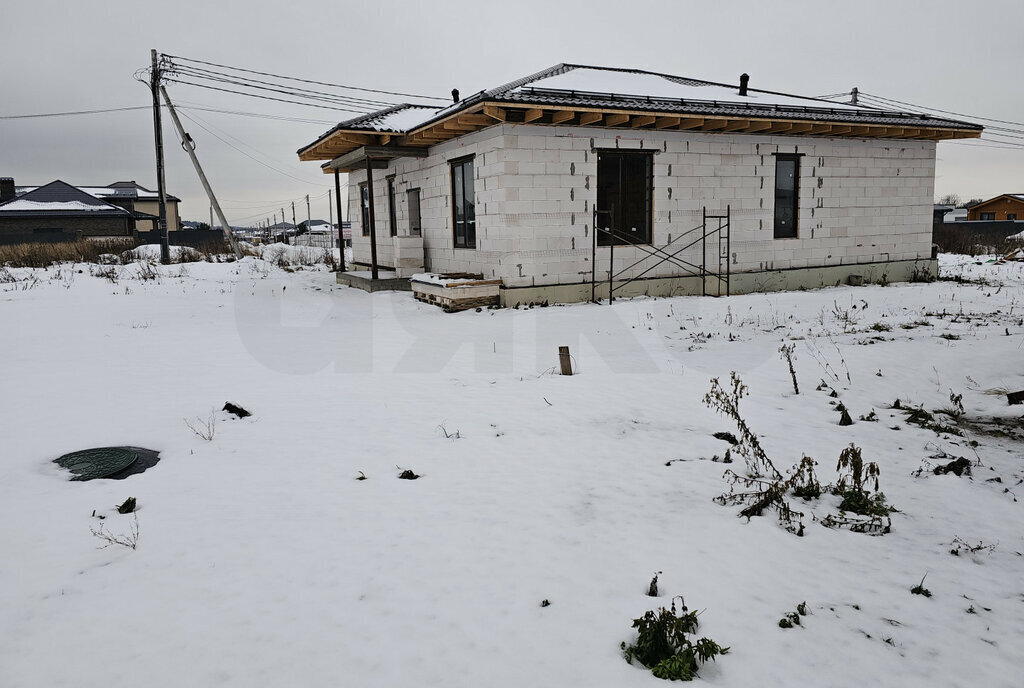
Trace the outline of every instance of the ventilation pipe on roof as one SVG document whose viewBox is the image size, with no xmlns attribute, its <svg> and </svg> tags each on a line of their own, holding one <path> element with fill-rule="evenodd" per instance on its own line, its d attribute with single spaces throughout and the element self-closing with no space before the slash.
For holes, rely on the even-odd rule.
<svg viewBox="0 0 1024 688">
<path fill-rule="evenodd" d="M 452 95 L 453 103 L 457 103 L 460 101 L 459 90 L 457 89 L 452 89 L 451 94 Z"/>
<path fill-rule="evenodd" d="M 740 77 L 739 96 L 747 96 L 749 78 L 749 74 L 743 73 Z"/>
<path fill-rule="evenodd" d="M 0 203 L 12 200 L 15 196 L 15 182 L 13 178 L 9 177 L 2 177 L 0 180 Z"/>
</svg>

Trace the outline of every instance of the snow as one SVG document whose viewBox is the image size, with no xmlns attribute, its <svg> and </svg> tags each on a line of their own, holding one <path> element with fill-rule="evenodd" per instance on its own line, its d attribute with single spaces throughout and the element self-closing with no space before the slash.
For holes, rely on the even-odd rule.
<svg viewBox="0 0 1024 688">
<path fill-rule="evenodd" d="M 740 96 L 737 87 L 728 87 L 705 83 L 681 84 L 655 74 L 640 73 L 579 67 L 563 73 L 528 83 L 521 88 L 551 90 L 578 91 L 670 99 L 678 99 L 743 103 L 754 105 L 775 105 L 817 107 L 856 111 L 872 109 L 796 96 L 780 95 L 749 90 L 747 96 Z"/>
<path fill-rule="evenodd" d="M 99 211 L 120 210 L 120 209 L 105 203 L 91 204 L 80 201 L 36 201 L 21 199 L 16 199 L 0 207 L 0 212 L 13 211 L 45 211 L 49 212 L 64 211 Z"/>
<path fill-rule="evenodd" d="M 403 108 L 374 119 L 373 128 L 379 131 L 389 131 L 402 132 L 411 130 L 434 117 L 439 111 L 438 109 L 412 105 Z"/>
<path fill-rule="evenodd" d="M 474 284 L 482 281 L 483 277 L 463 278 L 450 277 L 442 273 L 416 273 L 410 277 L 411 281 L 444 286 L 456 286 L 462 284 Z"/>
<path fill-rule="evenodd" d="M 710 686 L 1019 686 L 1024 640 L 1024 547 L 1021 442 L 978 431 L 975 477 L 911 475 L 940 450 L 976 460 L 966 440 L 907 424 L 888 404 L 897 398 L 933 409 L 950 406 L 950 389 L 962 395 L 967 417 L 1016 421 L 1024 412 L 995 391 L 1022 389 L 1024 265 L 942 255 L 942 271 L 954 281 L 709 298 L 635 299 L 614 304 L 444 313 L 401 292 L 368 293 L 340 286 L 324 267 L 282 269 L 274 259 L 158 266 L 92 266 L 0 270 L 4 480 L 0 484 L 0 684 L 5 687 L 142 685 L 151 686 L 659 686 L 649 673 L 622 660 L 618 643 L 634 639 L 630 620 L 678 595 L 702 612 L 700 633 L 733 649 L 700 674 Z M 781 470 L 811 455 L 823 481 L 834 481 L 838 452 L 853 441 L 881 466 L 881 488 L 894 506 L 892 533 L 878 537 L 823 528 L 808 516 L 806 537 L 796 538 L 767 516 L 746 521 L 711 499 L 725 490 L 722 464 L 706 460 L 729 447 L 710 433 L 737 429 L 700 403 L 712 376 L 726 380 L 733 369 L 750 388 L 741 412 Z M 160 450 L 161 463 L 124 481 L 71 482 L 51 460 L 72 450 L 128 444 Z M 132 522 L 113 508 L 131 495 L 138 499 L 139 546 L 100 549 L 91 527 L 126 534 Z M 881 420 L 840 427 L 830 397 L 814 388 L 824 377 L 855 418 L 874 409 Z M 795 395 L 778 348 L 795 342 L 800 395 Z M 954 537 L 998 545 L 992 553 L 949 554 Z M 810 611 L 801 628 L 779 629 L 776 621 L 804 600 Z M 215 439 L 204 442 L 184 424 L 213 412 Z M 578 376 L 557 376 L 559 345 L 570 345 Z M 835 496 L 798 508 L 819 517 L 835 511 Z M 241 421 L 218 411 L 229 400 L 255 414 Z M 664 597 L 644 595 L 656 570 Z M 925 574 L 932 598 L 909 594 Z M 396 479 L 408 467 L 423 477 L 414 481 Z"/>
</svg>

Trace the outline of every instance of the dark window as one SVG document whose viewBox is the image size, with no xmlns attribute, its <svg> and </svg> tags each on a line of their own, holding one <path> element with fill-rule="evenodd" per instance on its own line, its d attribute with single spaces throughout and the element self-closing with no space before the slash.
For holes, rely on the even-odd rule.
<svg viewBox="0 0 1024 688">
<path fill-rule="evenodd" d="M 389 176 L 387 178 L 388 210 L 389 226 L 390 236 L 397 236 L 397 223 L 394 176 Z"/>
<path fill-rule="evenodd" d="M 776 154 L 775 194 L 774 229 L 774 238 L 797 238 L 799 183 L 799 156 L 792 154 Z"/>
<path fill-rule="evenodd" d="M 361 219 L 362 235 L 367 237 L 370 233 L 369 228 L 369 198 L 367 184 L 363 183 L 359 185 L 361 212 Z"/>
<path fill-rule="evenodd" d="M 407 191 L 409 226 L 409 232 L 411 236 L 421 236 L 422 228 L 421 224 L 420 203 L 420 189 L 416 188 Z"/>
<path fill-rule="evenodd" d="M 995 221 L 995 212 L 983 212 L 979 214 L 982 221 Z"/>
<path fill-rule="evenodd" d="M 598 233 L 598 245 L 610 246 L 614 237 L 615 245 L 632 244 L 651 244 L 652 207 L 653 153 L 644 151 L 599 151 L 597 171 L 597 224 L 614 234 Z"/>
<path fill-rule="evenodd" d="M 475 248 L 475 201 L 473 159 L 469 158 L 451 162 L 451 173 L 454 235 L 455 247 L 460 248 Z"/>
<path fill-rule="evenodd" d="M 1006 219 L 1009 221 L 1016 221 L 1017 219 L 1017 215 L 1013 213 L 1007 213 Z"/>
</svg>

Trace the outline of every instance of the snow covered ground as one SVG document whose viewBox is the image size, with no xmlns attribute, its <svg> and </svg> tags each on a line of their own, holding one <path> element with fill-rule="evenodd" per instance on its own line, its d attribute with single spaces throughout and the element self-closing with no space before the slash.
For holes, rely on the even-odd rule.
<svg viewBox="0 0 1024 688">
<path fill-rule="evenodd" d="M 959 280 L 712 298 L 638 299 L 619 303 L 448 314 L 395 291 L 372 294 L 337 286 L 326 268 L 298 269 L 251 257 L 237 263 L 113 267 L 81 265 L 0 271 L 0 519 L 0 686 L 46 686 L 655 686 L 659 679 L 623 660 L 619 643 L 635 639 L 630 620 L 678 595 L 702 612 L 700 633 L 732 649 L 698 679 L 715 686 L 1020 686 L 1024 662 L 1024 406 L 1009 406 L 1001 392 L 1024 389 L 1024 263 L 997 265 L 943 255 L 942 274 Z M 853 442 L 881 469 L 881 490 L 895 507 L 891 533 L 878 537 L 822 527 L 817 520 L 837 511 L 838 497 L 793 504 L 806 513 L 804 538 L 787 533 L 772 513 L 749 521 L 711 500 L 727 489 L 719 461 L 729 445 L 711 433 L 738 429 L 701 403 L 713 376 L 725 381 L 734 369 L 750 389 L 740 411 L 780 471 L 811 455 L 823 482 L 833 482 L 839 452 Z M 51 460 L 66 452 L 112 444 L 159 449 L 161 463 L 123 481 L 72 482 Z M 962 395 L 962 418 L 935 417 L 968 430 L 965 438 L 909 424 L 892 403 L 951 409 L 950 393 Z M 138 548 L 107 547 L 90 530 L 129 534 L 133 520 L 113 508 L 131 495 L 137 498 Z M 930 468 L 960 455 L 972 460 L 974 477 L 932 474 Z M 557 376 L 557 346 L 570 345 L 578 376 Z M 777 621 L 805 600 L 809 613 L 798 628 L 781 629 Z M 778 350 L 796 343 L 797 396 Z M 239 421 L 218 410 L 228 400 L 255 414 Z M 951 555 L 956 538 L 988 549 Z M 206 426 L 213 413 L 214 437 L 208 442 L 188 428 Z M 836 401 L 847 406 L 856 423 L 841 428 Z M 924 576 L 931 598 L 909 592 Z M 656 571 L 662 597 L 645 596 Z M 823 379 L 839 397 L 815 389 Z M 422 477 L 398 480 L 406 468 Z"/>
</svg>

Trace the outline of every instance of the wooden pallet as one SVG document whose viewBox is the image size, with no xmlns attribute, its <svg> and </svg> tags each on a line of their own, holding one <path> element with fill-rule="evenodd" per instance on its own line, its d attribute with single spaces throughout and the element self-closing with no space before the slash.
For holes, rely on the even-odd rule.
<svg viewBox="0 0 1024 688">
<path fill-rule="evenodd" d="M 430 304 L 439 306 L 447 312 L 456 312 L 480 307 L 479 308 L 492 306 L 500 304 L 498 295 L 490 296 L 468 297 L 461 298 L 449 297 L 443 295 L 429 294 L 414 291 L 414 297 L 419 301 Z"/>
<path fill-rule="evenodd" d="M 469 282 L 456 282 L 449 285 L 432 282 L 422 282 L 412 281 L 411 285 L 414 297 L 421 302 L 439 306 L 447 312 L 454 312 L 497 305 L 500 301 L 499 292 L 501 281 L 476 279 Z M 454 280 L 461 279 L 472 279 L 480 276 L 459 274 L 460 275 L 444 275 Z"/>
</svg>

